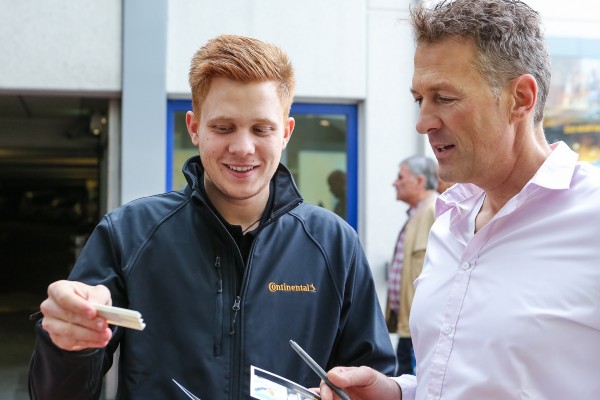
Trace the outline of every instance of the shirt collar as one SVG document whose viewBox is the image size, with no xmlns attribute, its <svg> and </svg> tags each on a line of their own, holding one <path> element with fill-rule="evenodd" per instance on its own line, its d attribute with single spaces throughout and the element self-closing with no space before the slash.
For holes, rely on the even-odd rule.
<svg viewBox="0 0 600 400">
<path fill-rule="evenodd" d="M 549 189 L 565 189 L 569 188 L 579 155 L 573 151 L 563 142 L 558 142 L 551 145 L 552 152 L 531 179 L 525 186 L 523 190 L 527 190 L 529 186 L 533 185 Z M 447 190 L 437 199 L 436 206 L 436 217 L 451 209 L 469 209 L 473 202 L 466 200 L 477 198 L 483 195 L 483 190 L 474 184 L 458 184 Z"/>
<path fill-rule="evenodd" d="M 459 209 L 463 208 L 467 209 L 465 202 L 467 200 L 475 197 L 479 197 L 483 192 L 480 188 L 473 184 L 457 184 L 447 190 L 436 199 L 436 217 L 453 208 Z"/>
<path fill-rule="evenodd" d="M 542 165 L 527 185 L 531 184 L 550 189 L 568 189 L 571 182 L 578 158 L 578 154 L 573 151 L 563 142 L 558 142 L 551 145 L 552 152 Z"/>
</svg>

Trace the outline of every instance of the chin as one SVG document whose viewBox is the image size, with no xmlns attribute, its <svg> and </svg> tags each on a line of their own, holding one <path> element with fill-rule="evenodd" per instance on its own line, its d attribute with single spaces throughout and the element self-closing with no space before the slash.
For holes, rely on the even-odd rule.
<svg viewBox="0 0 600 400">
<path fill-rule="evenodd" d="M 252 190 L 242 191 L 236 190 L 238 191 L 233 191 L 229 192 L 231 198 L 237 200 L 248 200 L 253 198 L 257 196 L 262 192 L 260 191 Z"/>
<path fill-rule="evenodd" d="M 440 164 L 438 173 L 440 179 L 446 182 L 458 182 L 460 178 L 460 174 L 456 171 L 452 170 L 449 166 L 445 167 L 444 166 Z"/>
</svg>

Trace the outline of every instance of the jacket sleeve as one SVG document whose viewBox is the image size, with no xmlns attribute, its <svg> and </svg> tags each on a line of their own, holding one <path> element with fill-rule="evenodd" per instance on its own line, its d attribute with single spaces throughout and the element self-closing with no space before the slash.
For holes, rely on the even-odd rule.
<svg viewBox="0 0 600 400">
<path fill-rule="evenodd" d="M 112 365 L 112 355 L 118 345 L 122 330 L 114 328 L 112 337 L 107 347 L 103 349 L 92 349 L 72 352 L 63 350 L 54 345 L 39 321 L 36 325 L 36 342 L 29 368 L 29 390 L 31 399 L 39 400 L 72 399 L 77 400 L 98 399 L 100 395 L 103 377 Z M 90 285 L 104 284 L 110 289 L 114 304 L 118 304 L 123 296 L 123 284 L 118 272 L 119 266 L 114 246 L 112 245 L 110 223 L 108 219 L 104 218 L 94 231 L 88 240 L 69 278 L 71 280 L 80 281 Z"/>
<path fill-rule="evenodd" d="M 395 374 L 396 364 L 396 358 L 376 291 L 370 268 L 362 247 L 356 237 L 353 255 L 351 260 L 343 295 L 342 313 L 338 341 L 335 346 L 332 359 L 328 369 L 338 365 L 355 366 L 366 365 L 389 376 Z"/>
<path fill-rule="evenodd" d="M 30 364 L 29 377 L 29 390 L 30 398 L 34 400 L 52 400 L 57 399 L 72 400 L 94 400 L 99 399 L 102 386 L 103 366 L 108 361 L 105 349 L 86 350 L 71 352 L 63 350 L 54 345 L 39 321 L 36 326 L 36 344 Z M 113 362 L 109 360 L 108 367 Z"/>
</svg>

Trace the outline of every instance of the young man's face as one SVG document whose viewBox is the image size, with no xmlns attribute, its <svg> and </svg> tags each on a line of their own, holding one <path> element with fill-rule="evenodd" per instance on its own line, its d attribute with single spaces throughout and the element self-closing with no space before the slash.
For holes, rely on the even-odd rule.
<svg viewBox="0 0 600 400">
<path fill-rule="evenodd" d="M 431 146 L 439 163 L 439 177 L 445 181 L 474 183 L 482 187 L 489 187 L 502 184 L 513 168 L 517 151 L 515 144 L 514 127 L 511 126 L 509 114 L 511 100 L 507 90 L 503 89 L 499 99 L 493 94 L 489 85 L 482 75 L 473 67 L 474 47 L 470 42 L 449 39 L 439 43 L 418 46 L 414 59 L 415 67 L 411 90 L 416 101 L 420 107 L 420 114 L 417 126 L 419 133 L 427 135 Z"/>
<path fill-rule="evenodd" d="M 205 171 L 205 188 L 212 202 L 216 205 L 227 203 L 243 204 L 254 201 L 267 202 L 269 182 L 276 170 L 282 154 L 291 136 L 294 126 L 294 118 L 285 118 L 283 107 L 277 93 L 275 81 L 240 83 L 220 76 L 212 80 L 209 92 L 200 107 L 200 115 L 196 116 L 190 111 L 185 117 L 192 143 L 198 148 Z"/>
</svg>

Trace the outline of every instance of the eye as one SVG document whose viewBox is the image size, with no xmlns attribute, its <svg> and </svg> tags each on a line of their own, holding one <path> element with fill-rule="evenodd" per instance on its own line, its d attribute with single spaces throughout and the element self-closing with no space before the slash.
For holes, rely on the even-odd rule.
<svg viewBox="0 0 600 400">
<path fill-rule="evenodd" d="M 219 133 L 228 133 L 233 131 L 233 126 L 231 125 L 213 125 L 210 127 L 214 132 Z"/>
<path fill-rule="evenodd" d="M 415 96 L 414 101 L 418 106 L 418 107 L 422 107 L 421 106 L 423 99 L 422 97 L 416 97 Z"/>
<path fill-rule="evenodd" d="M 253 127 L 254 132 L 260 135 L 267 135 L 274 131 L 275 130 L 272 126 L 266 125 L 258 125 Z"/>
<path fill-rule="evenodd" d="M 439 97 L 437 98 L 439 103 L 446 104 L 453 102 L 455 100 L 452 98 L 445 97 L 441 96 L 437 96 Z"/>
</svg>

